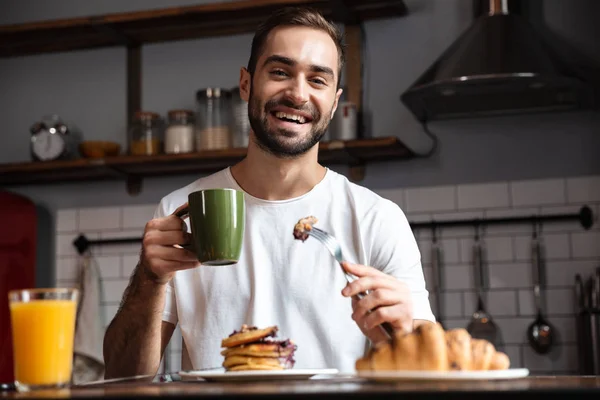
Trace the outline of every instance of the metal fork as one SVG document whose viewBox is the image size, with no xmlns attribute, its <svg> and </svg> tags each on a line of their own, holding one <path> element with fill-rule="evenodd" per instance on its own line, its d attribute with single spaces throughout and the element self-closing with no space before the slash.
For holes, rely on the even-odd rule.
<svg viewBox="0 0 600 400">
<path fill-rule="evenodd" d="M 341 265 L 343 260 L 341 247 L 336 239 L 328 233 L 318 228 L 312 227 L 311 230 L 307 230 L 306 233 L 320 241 L 329 251 L 338 262 L 348 283 L 354 282 L 358 278 L 355 276 L 347 272 Z M 379 326 L 389 338 L 394 338 L 394 329 L 388 322 L 384 322 Z M 370 292 L 368 291 L 365 293 L 360 293 L 354 296 L 360 299 L 364 298 Z"/>
</svg>

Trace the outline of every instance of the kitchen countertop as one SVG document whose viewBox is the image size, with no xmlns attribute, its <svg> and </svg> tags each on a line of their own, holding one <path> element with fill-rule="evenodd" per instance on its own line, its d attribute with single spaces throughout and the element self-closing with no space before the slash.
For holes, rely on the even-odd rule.
<svg viewBox="0 0 600 400">
<path fill-rule="evenodd" d="M 233 382 L 178 381 L 168 382 L 157 382 L 150 377 L 132 380 L 72 387 L 67 389 L 47 390 L 26 393 L 10 392 L 0 392 L 0 398 L 14 399 L 41 398 L 79 398 L 86 399 L 95 398 L 126 397 L 145 398 L 161 396 L 166 397 L 190 397 L 207 399 L 211 398 L 226 399 L 281 398 L 292 399 L 309 397 L 328 398 L 389 398 L 402 399 L 410 397 L 445 399 L 465 399 L 469 398 L 504 399 L 520 394 L 526 394 L 528 399 L 536 397 L 545 399 L 552 398 L 565 398 L 570 395 L 575 395 L 579 398 L 600 399 L 600 376 L 531 376 L 526 378 L 494 381 L 422 381 L 385 383 L 381 382 L 372 382 L 353 377 L 338 377 L 330 379 L 322 379 L 287 381 Z"/>
</svg>

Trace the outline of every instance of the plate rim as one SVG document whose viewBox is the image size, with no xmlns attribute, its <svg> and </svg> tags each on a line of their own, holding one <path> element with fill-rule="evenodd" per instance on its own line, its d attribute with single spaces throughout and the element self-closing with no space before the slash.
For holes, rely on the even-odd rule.
<svg viewBox="0 0 600 400">
<path fill-rule="evenodd" d="M 448 371 L 406 370 L 370 371 L 357 371 L 356 376 L 366 379 L 436 379 L 442 380 L 461 379 L 475 379 L 479 380 L 492 379 L 513 379 L 527 377 L 530 373 L 529 368 L 512 368 L 504 370 L 468 371 Z"/>
<path fill-rule="evenodd" d="M 339 370 L 335 368 L 331 368 L 309 369 L 305 368 L 301 369 L 293 369 L 275 370 L 258 370 L 236 371 L 229 371 L 221 370 L 209 371 L 195 370 L 179 371 L 178 375 L 182 376 L 203 378 L 204 377 L 229 377 L 252 376 L 276 376 L 299 375 L 305 376 L 326 375 L 335 375 L 339 374 Z"/>
</svg>

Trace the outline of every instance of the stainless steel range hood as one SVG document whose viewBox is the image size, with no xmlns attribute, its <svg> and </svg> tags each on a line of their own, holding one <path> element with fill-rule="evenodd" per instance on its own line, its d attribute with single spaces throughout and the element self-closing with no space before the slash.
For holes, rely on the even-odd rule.
<svg viewBox="0 0 600 400">
<path fill-rule="evenodd" d="M 509 13 L 506 0 L 489 0 L 489 14 L 478 17 L 472 26 L 455 41 L 435 62 L 401 97 L 402 102 L 412 111 L 417 119 L 422 122 L 441 119 L 473 117 L 532 112 L 550 112 L 585 109 L 594 107 L 594 91 L 579 71 L 557 52 L 549 43 L 545 42 L 524 17 Z"/>
</svg>

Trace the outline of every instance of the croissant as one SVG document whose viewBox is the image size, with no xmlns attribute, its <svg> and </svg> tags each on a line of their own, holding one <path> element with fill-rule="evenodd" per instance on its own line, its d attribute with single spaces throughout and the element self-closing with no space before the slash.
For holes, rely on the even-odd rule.
<svg viewBox="0 0 600 400">
<path fill-rule="evenodd" d="M 485 340 L 472 338 L 466 330 L 461 328 L 445 331 L 439 323 L 428 323 L 418 326 L 412 333 L 398 333 L 392 340 L 378 343 L 363 357 L 357 360 L 355 364 L 356 370 L 384 371 L 403 370 L 452 371 L 470 371 L 501 370 L 508 369 L 510 365 L 509 357 L 504 353 L 497 351 L 491 343 Z"/>
</svg>

